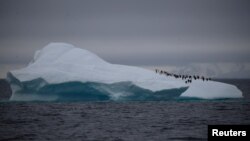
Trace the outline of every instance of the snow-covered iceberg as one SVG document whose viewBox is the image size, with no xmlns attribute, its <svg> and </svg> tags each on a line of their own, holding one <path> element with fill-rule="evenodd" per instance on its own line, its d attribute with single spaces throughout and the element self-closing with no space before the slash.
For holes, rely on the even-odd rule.
<svg viewBox="0 0 250 141">
<path fill-rule="evenodd" d="M 96 55 L 86 50 L 64 43 L 51 43 L 35 53 L 33 60 L 25 68 L 8 72 L 7 79 L 11 85 L 12 93 L 10 100 L 22 100 L 26 101 L 33 100 L 43 100 L 47 101 L 62 100 L 141 100 L 165 100 L 178 97 L 191 97 L 211 99 L 216 98 L 238 98 L 242 97 L 242 92 L 233 85 L 210 81 L 209 82 L 205 82 L 197 80 L 190 84 L 185 84 L 182 80 L 157 74 L 153 71 L 148 70 L 136 67 L 114 64 L 109 63 L 100 58 Z"/>
</svg>

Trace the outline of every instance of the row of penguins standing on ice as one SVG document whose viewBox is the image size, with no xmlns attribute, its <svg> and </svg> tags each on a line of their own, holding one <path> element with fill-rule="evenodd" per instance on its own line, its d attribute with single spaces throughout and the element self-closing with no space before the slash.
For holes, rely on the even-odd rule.
<svg viewBox="0 0 250 141">
<path fill-rule="evenodd" d="M 208 81 L 212 80 L 211 78 L 207 78 L 203 76 L 195 75 L 183 75 L 171 73 L 168 72 L 163 70 L 155 69 L 155 72 L 161 74 L 159 75 L 164 75 L 176 78 L 176 79 L 180 79 L 184 80 L 186 84 L 188 83 L 192 83 L 192 80 L 197 80 Z"/>
</svg>

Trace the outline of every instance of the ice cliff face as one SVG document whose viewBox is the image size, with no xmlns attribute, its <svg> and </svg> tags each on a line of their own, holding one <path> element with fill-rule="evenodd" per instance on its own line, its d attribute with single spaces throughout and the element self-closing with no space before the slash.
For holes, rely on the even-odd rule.
<svg viewBox="0 0 250 141">
<path fill-rule="evenodd" d="M 217 82 L 208 82 L 196 81 L 188 85 L 182 81 L 171 77 L 168 77 L 157 74 L 153 71 L 147 70 L 141 68 L 123 65 L 111 64 L 98 57 L 98 56 L 86 50 L 64 43 L 51 43 L 35 53 L 34 57 L 27 67 L 19 70 L 10 71 L 7 75 L 7 80 L 10 82 L 13 92 L 11 100 L 65 100 L 69 99 L 78 100 L 130 100 L 164 100 L 170 98 L 182 96 L 188 97 L 209 98 L 235 98 L 242 97 L 242 93 L 234 86 Z"/>
</svg>

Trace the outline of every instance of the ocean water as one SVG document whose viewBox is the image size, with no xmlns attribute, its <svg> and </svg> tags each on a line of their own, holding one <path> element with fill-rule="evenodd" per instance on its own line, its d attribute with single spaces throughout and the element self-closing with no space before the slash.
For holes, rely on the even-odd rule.
<svg viewBox="0 0 250 141">
<path fill-rule="evenodd" d="M 158 141 L 175 140 L 207 140 L 207 124 L 250 124 L 250 80 L 217 80 L 235 85 L 243 91 L 244 99 L 238 99 L 201 100 L 195 99 L 178 99 L 165 101 L 129 102 L 9 102 L 6 100 L 8 89 L 1 91 L 7 87 L 4 83 L 0 83 L 1 92 L 0 95 L 3 97 L 0 103 L 0 140 L 70 140 L 75 141 L 79 140 L 94 141 L 132 141 L 137 140 L 150 141 L 154 140 Z"/>
</svg>

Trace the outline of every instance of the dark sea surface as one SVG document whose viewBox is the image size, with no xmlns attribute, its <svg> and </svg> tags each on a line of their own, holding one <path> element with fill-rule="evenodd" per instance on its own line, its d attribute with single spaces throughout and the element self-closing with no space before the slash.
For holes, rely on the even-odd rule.
<svg viewBox="0 0 250 141">
<path fill-rule="evenodd" d="M 0 105 L 0 140 L 69 140 L 76 141 L 80 140 L 93 141 L 143 141 L 190 140 L 207 140 L 207 125 L 212 124 L 250 124 L 250 79 L 228 79 L 226 80 L 216 80 L 228 83 L 233 84 L 243 91 L 244 98 L 240 99 L 201 100 L 193 99 L 181 99 L 165 101 L 131 102 L 10 102 L 7 100 L 10 95 L 10 90 L 7 84 L 2 79 L 0 82 L 0 96 L 1 100 Z"/>
</svg>

